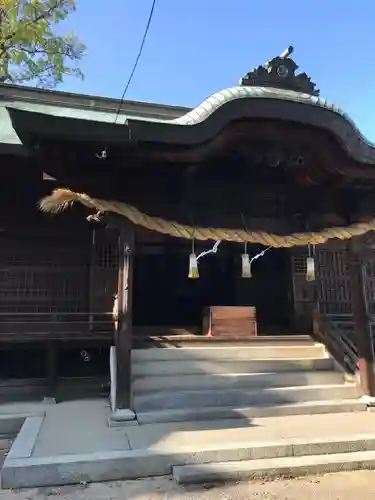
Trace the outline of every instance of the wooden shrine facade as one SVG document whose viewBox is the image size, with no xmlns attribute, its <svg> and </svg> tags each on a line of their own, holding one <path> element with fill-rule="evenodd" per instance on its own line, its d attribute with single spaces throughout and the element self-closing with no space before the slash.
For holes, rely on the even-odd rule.
<svg viewBox="0 0 375 500">
<path fill-rule="evenodd" d="M 48 342 L 57 340 L 74 343 L 80 341 L 83 347 L 90 348 L 91 341 L 111 345 L 114 330 L 113 315 L 114 298 L 117 292 L 119 257 L 119 230 L 87 222 L 83 210 L 78 210 L 55 218 L 35 212 L 36 217 L 30 218 L 23 215 L 32 211 L 33 207 L 23 202 L 18 208 L 20 217 L 16 217 L 9 204 L 3 212 L 3 226 L 0 235 L 0 343 Z M 135 246 L 133 252 L 133 324 L 135 328 L 133 339 L 137 345 L 137 337 L 162 334 L 167 335 L 174 332 L 201 333 L 203 308 L 210 304 L 246 305 L 253 304 L 257 306 L 260 334 L 297 333 L 310 333 L 312 312 L 316 303 L 316 285 L 306 281 L 306 251 L 297 249 L 275 250 L 254 265 L 252 279 L 241 279 L 241 246 L 223 244 L 218 254 L 201 261 L 199 281 L 188 279 L 188 258 L 191 245 L 169 238 L 156 238 L 154 234 L 135 229 Z M 322 313 L 334 317 L 347 317 L 351 314 L 350 287 L 346 261 L 347 249 L 333 244 L 318 249 L 317 259 L 320 275 L 320 301 Z M 371 314 L 375 314 L 374 275 L 375 255 L 366 257 L 366 296 Z M 256 254 L 263 247 L 249 246 L 250 255 Z M 41 180 L 45 193 L 49 192 L 51 184 Z M 210 243 L 197 245 L 197 250 L 210 248 Z"/>
<path fill-rule="evenodd" d="M 80 313 L 80 331 L 100 341 L 114 339 L 115 351 L 112 367 L 117 383 L 116 408 L 131 408 L 130 352 L 145 327 L 198 327 L 205 306 L 255 306 L 259 314 L 260 332 L 266 334 L 279 327 L 282 332 L 311 332 L 313 318 L 315 333 L 328 344 L 343 331 L 352 332 L 354 365 L 359 358 L 366 393 L 375 396 L 375 384 L 371 327 L 375 306 L 375 264 L 372 235 L 375 228 L 375 148 L 364 139 L 343 111 L 320 98 L 318 89 L 305 73 L 299 73 L 289 51 L 246 74 L 238 86 L 214 94 L 192 111 L 150 110 L 137 116 L 135 103 L 128 103 L 125 114 L 85 111 L 53 112 L 53 106 L 30 109 L 13 102 L 5 105 L 7 125 L 14 135 L 13 144 L 7 144 L 5 162 L 23 162 L 25 196 L 19 196 L 17 208 L 11 212 L 4 200 L 3 217 L 9 228 L 0 234 L 5 244 L 0 251 L 5 277 L 0 293 L 8 297 L 0 338 L 14 321 L 13 313 L 32 314 L 19 304 L 33 304 L 35 314 L 44 314 L 41 297 L 30 298 L 32 290 L 47 290 L 49 318 L 54 318 L 55 332 Z M 35 216 L 39 230 L 33 224 L 11 236 L 23 224 L 21 215 L 17 224 L 9 223 L 13 214 L 34 213 L 39 200 L 41 212 L 61 212 L 75 204 L 74 212 L 55 215 L 40 212 Z M 199 280 L 188 279 L 189 255 L 205 250 L 220 240 L 219 251 L 199 261 Z M 263 249 L 269 251 L 254 262 L 252 279 L 241 278 L 241 254 L 256 256 Z M 316 281 L 306 282 L 307 256 L 315 262 Z M 29 249 L 21 242 L 42 230 L 51 243 L 43 243 L 43 237 L 35 238 Z M 317 316 L 331 326 L 325 337 L 317 326 Z M 29 274 L 29 266 L 41 269 L 39 277 Z M 348 351 L 333 343 L 346 360 Z M 60 305 L 53 311 L 53 295 Z M 43 172 L 55 180 L 43 181 Z M 14 339 L 20 338 L 21 330 L 15 330 Z M 29 179 L 34 175 L 33 190 Z"/>
</svg>

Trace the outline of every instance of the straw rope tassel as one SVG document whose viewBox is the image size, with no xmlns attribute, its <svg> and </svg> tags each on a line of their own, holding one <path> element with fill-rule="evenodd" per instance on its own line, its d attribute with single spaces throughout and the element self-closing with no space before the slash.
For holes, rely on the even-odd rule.
<svg viewBox="0 0 375 500">
<path fill-rule="evenodd" d="M 244 278 L 250 278 L 252 277 L 251 268 L 251 263 L 249 254 L 247 252 L 247 243 L 245 243 L 244 249 L 244 253 L 241 255 L 242 263 L 241 277 Z"/>
<path fill-rule="evenodd" d="M 192 240 L 192 250 L 190 255 L 189 256 L 189 271 L 188 278 L 191 279 L 198 279 L 199 277 L 199 272 L 197 256 L 196 257 L 195 249 L 194 240 Z"/>
<path fill-rule="evenodd" d="M 306 281 L 311 282 L 315 281 L 316 277 L 315 264 L 315 260 L 311 253 L 311 248 L 309 244 L 309 255 L 306 260 Z"/>
</svg>

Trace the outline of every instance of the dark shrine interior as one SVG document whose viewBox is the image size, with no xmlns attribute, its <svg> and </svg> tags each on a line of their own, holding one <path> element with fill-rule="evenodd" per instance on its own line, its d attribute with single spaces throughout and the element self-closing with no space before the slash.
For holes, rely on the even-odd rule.
<svg viewBox="0 0 375 500">
<path fill-rule="evenodd" d="M 264 256 L 253 261 L 252 268 L 252 278 L 241 278 L 241 255 L 244 250 L 242 245 L 221 242 L 216 254 L 208 254 L 199 260 L 199 279 L 188 279 L 189 254 L 191 250 L 191 244 L 177 240 L 172 240 L 166 245 L 145 245 L 142 250 L 135 253 L 133 291 L 133 325 L 148 327 L 185 328 L 199 332 L 202 324 L 203 310 L 206 306 L 220 305 L 233 306 L 255 306 L 257 310 L 257 317 L 260 333 L 278 333 L 290 329 L 290 315 L 292 308 L 290 261 L 288 250 L 270 249 Z M 266 248 L 256 245 L 249 245 L 247 251 L 251 258 Z M 195 250 L 197 254 L 212 247 L 212 242 L 196 245 Z"/>
</svg>

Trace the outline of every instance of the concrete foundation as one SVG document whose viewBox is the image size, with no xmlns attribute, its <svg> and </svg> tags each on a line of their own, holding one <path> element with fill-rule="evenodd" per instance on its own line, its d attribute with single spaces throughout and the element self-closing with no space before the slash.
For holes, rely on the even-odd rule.
<svg viewBox="0 0 375 500">
<path fill-rule="evenodd" d="M 134 410 L 116 408 L 113 387 L 111 401 L 97 399 L 48 404 L 0 407 L 0 425 L 19 432 L 0 472 L 2 488 L 51 486 L 85 482 L 127 479 L 173 474 L 178 481 L 183 482 L 260 477 L 282 474 L 299 475 L 346 469 L 371 468 L 375 465 L 375 414 L 367 410 L 368 402 L 360 399 L 355 383 L 334 369 L 334 364 L 320 345 L 310 342 L 303 346 L 270 346 L 243 348 L 150 349 L 135 352 L 133 362 Z M 115 355 L 112 349 L 111 361 L 112 383 L 115 387 L 114 363 Z"/>
<path fill-rule="evenodd" d="M 103 400 L 63 403 L 46 408 L 44 415 L 26 417 L 20 432 L 5 460 L 1 475 L 2 488 L 34 487 L 69 484 L 83 482 L 129 479 L 174 473 L 179 481 L 185 482 L 207 480 L 215 471 L 215 480 L 245 477 L 255 477 L 269 469 L 273 475 L 292 467 L 291 474 L 300 475 L 307 470 L 315 473 L 336 470 L 340 469 L 372 468 L 375 463 L 375 416 L 372 412 L 342 413 L 327 415 L 299 415 L 282 417 L 208 421 L 142 425 L 135 425 L 125 428 L 109 428 L 106 424 L 111 408 Z M 193 465 L 196 469 L 182 469 L 175 468 Z M 283 461 L 275 463 L 270 459 Z"/>
</svg>

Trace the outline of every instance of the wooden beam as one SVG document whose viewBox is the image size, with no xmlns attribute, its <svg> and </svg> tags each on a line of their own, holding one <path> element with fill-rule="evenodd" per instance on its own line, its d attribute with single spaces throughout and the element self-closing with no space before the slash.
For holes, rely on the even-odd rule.
<svg viewBox="0 0 375 500">
<path fill-rule="evenodd" d="M 366 298 L 365 297 L 365 285 L 363 271 L 363 261 L 362 256 L 365 246 L 363 237 L 359 237 L 350 239 L 348 244 L 349 272 L 353 319 L 359 358 L 359 370 L 361 383 L 364 394 L 371 397 L 375 397 L 375 387 L 374 354 L 370 322 L 368 314 Z"/>
<path fill-rule="evenodd" d="M 116 386 L 116 409 L 131 409 L 131 359 L 132 337 L 132 276 L 133 272 L 132 263 L 132 254 L 134 247 L 134 233 L 133 228 L 124 224 L 120 227 L 119 241 L 118 239 L 119 249 L 118 293 L 117 295 L 118 307 L 118 321 L 115 330 L 115 340 L 117 365 Z"/>
</svg>

